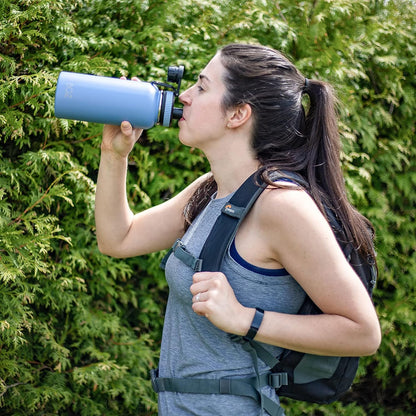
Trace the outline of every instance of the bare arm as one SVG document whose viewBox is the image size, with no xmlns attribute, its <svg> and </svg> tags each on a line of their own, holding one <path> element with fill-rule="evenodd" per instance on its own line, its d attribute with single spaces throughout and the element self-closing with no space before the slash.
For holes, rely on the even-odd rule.
<svg viewBox="0 0 416 416">
<path fill-rule="evenodd" d="M 305 350 L 310 353 L 333 355 L 365 355 L 374 353 L 378 348 L 381 337 L 379 323 L 373 306 L 364 286 L 345 258 L 328 224 L 312 200 L 306 193 L 290 190 L 281 190 L 276 192 L 272 191 L 265 195 L 264 212 L 270 226 L 264 228 L 270 243 L 274 242 L 274 254 L 279 260 L 305 290 L 318 307 L 323 311 L 322 315 L 311 316 L 287 315 L 268 313 L 258 335 L 258 340 L 269 343 L 300 350 Z M 271 234 L 270 222 L 279 231 L 278 236 Z"/>
<path fill-rule="evenodd" d="M 95 203 L 95 213 L 98 248 L 105 254 L 116 257 L 129 257 L 148 253 L 168 248 L 183 234 L 183 208 L 200 181 L 196 181 L 169 201 L 134 215 L 130 209 L 127 201 L 126 188 L 127 162 L 128 155 L 141 133 L 141 130 L 133 129 L 129 123 L 123 122 L 121 128 L 114 126 L 104 126 L 101 158 L 97 184 Z"/>
<path fill-rule="evenodd" d="M 266 311 L 255 340 L 285 348 L 315 354 L 326 355 L 357 356 L 373 354 L 378 348 L 381 338 L 379 323 L 372 303 L 363 285 L 346 260 L 328 224 L 314 203 L 306 193 L 292 190 L 275 190 L 264 192 L 254 207 L 251 221 L 258 227 L 270 250 L 266 255 L 274 258 L 289 271 L 323 312 L 321 315 L 295 315 Z M 194 275 L 194 283 L 191 287 L 191 292 L 195 295 L 202 292 L 200 296 L 201 301 L 193 303 L 193 307 L 196 312 L 206 316 L 217 326 L 226 331 L 242 335 L 247 333 L 254 315 L 254 309 L 245 307 L 238 302 L 224 275 L 220 273 L 200 273 Z"/>
</svg>

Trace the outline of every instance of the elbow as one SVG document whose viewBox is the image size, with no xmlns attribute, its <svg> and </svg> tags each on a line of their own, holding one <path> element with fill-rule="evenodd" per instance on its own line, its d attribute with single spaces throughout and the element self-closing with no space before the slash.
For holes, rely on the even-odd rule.
<svg viewBox="0 0 416 416">
<path fill-rule="evenodd" d="M 380 325 L 377 318 L 367 320 L 360 323 L 355 323 L 344 340 L 349 346 L 350 349 L 347 354 L 346 350 L 341 354 L 342 356 L 361 357 L 374 355 L 378 350 L 381 344 L 382 338 Z"/>
<path fill-rule="evenodd" d="M 378 350 L 381 344 L 382 338 L 381 330 L 379 325 L 377 321 L 377 325 L 369 329 L 367 329 L 365 337 L 365 341 L 363 344 L 363 350 L 361 355 L 364 356 L 370 356 L 375 354 Z"/>
<path fill-rule="evenodd" d="M 101 254 L 111 257 L 118 258 L 123 258 L 123 256 L 115 250 L 114 251 L 114 247 L 105 244 L 98 239 L 97 240 L 97 247 Z"/>
<path fill-rule="evenodd" d="M 111 251 L 104 245 L 97 242 L 98 249 L 100 253 L 107 256 L 114 257 Z"/>
</svg>

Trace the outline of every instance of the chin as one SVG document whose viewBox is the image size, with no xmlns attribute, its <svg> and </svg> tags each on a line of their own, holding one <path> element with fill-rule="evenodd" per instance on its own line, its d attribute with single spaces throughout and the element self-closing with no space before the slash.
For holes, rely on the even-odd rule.
<svg viewBox="0 0 416 416">
<path fill-rule="evenodd" d="M 179 133 L 179 137 L 178 135 L 179 140 L 183 145 L 187 146 L 192 147 L 192 143 L 191 143 Z"/>
</svg>

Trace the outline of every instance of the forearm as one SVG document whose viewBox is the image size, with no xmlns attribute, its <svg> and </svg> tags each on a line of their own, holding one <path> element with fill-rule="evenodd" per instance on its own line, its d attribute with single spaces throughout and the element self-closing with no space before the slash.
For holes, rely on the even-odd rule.
<svg viewBox="0 0 416 416">
<path fill-rule="evenodd" d="M 317 315 L 292 315 L 266 311 L 255 340 L 261 342 L 303 352 L 320 355 L 337 356 L 361 356 L 373 354 L 378 348 L 380 341 L 380 328 L 372 323 L 370 318 L 367 323 L 359 323 L 345 317 L 338 315 L 323 314 Z"/>
<path fill-rule="evenodd" d="M 97 241 L 100 249 L 103 253 L 108 253 L 109 249 L 116 247 L 121 243 L 128 232 L 133 218 L 133 214 L 128 205 L 126 190 L 127 162 L 127 157 L 121 157 L 109 151 L 102 151 L 97 183 L 95 201 L 95 214 Z"/>
</svg>

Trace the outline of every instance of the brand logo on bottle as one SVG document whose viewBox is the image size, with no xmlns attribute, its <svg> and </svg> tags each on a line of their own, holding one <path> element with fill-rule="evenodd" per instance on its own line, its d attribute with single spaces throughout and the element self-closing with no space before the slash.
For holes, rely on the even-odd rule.
<svg viewBox="0 0 416 416">
<path fill-rule="evenodd" d="M 65 84 L 65 91 L 64 98 L 67 98 L 72 99 L 73 89 L 74 84 L 69 82 Z"/>
</svg>

